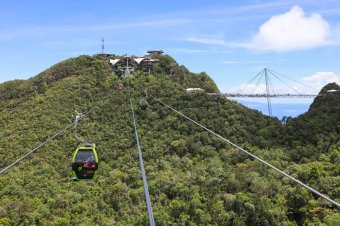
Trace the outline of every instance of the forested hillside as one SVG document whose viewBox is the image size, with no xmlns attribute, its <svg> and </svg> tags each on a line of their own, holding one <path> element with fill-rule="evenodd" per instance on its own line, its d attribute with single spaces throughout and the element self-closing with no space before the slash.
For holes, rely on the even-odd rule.
<svg viewBox="0 0 340 226">
<path fill-rule="evenodd" d="M 112 71 L 107 59 L 85 56 L 69 59 L 55 65 L 31 79 L 10 81 L 0 84 L 0 169 L 4 168 L 72 122 L 76 111 L 84 113 L 91 111 L 78 124 L 79 135 L 96 144 L 99 157 L 98 176 L 92 180 L 72 181 L 70 174 L 72 156 L 77 143 L 70 129 L 38 150 L 26 159 L 0 175 L 0 225 L 148 225 L 148 221 L 129 102 L 129 88 L 136 113 L 138 130 L 156 225 L 301 225 L 309 223 L 317 225 L 340 225 L 340 211 L 334 206 L 231 146 L 168 109 L 150 97 L 153 95 L 222 136 L 239 145 L 339 202 L 340 198 L 340 143 L 339 92 L 327 93 L 330 88 L 339 90 L 339 86 L 333 83 L 324 88 L 307 113 L 282 125 L 280 121 L 249 109 L 235 102 L 207 93 L 219 93 L 217 87 L 206 73 L 194 74 L 169 56 L 158 56 L 160 63 L 155 67 L 152 76 L 142 70 L 136 70 L 131 77 L 123 80 L 120 74 Z M 145 110 L 141 110 L 138 105 L 146 90 L 150 94 L 147 100 L 150 106 Z M 206 92 L 188 93 L 185 89 L 191 87 L 202 87 Z M 125 89 L 117 92 L 116 87 L 121 82 Z"/>
</svg>

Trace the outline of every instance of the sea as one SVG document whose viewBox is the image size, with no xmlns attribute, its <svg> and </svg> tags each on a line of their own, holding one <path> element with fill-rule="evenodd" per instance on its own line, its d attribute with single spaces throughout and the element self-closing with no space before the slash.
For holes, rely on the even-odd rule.
<svg viewBox="0 0 340 226">
<path fill-rule="evenodd" d="M 285 116 L 297 117 L 298 116 L 308 111 L 309 108 L 313 101 L 313 99 L 306 99 L 304 100 L 296 99 L 290 98 L 292 99 L 287 99 L 283 100 L 281 99 L 278 101 L 272 101 L 271 105 L 272 111 L 272 117 L 276 117 L 280 120 Z M 232 99 L 243 105 L 249 108 L 254 109 L 260 111 L 265 115 L 269 115 L 268 106 L 267 102 L 263 99 L 257 101 L 238 98 L 236 99 Z"/>
</svg>

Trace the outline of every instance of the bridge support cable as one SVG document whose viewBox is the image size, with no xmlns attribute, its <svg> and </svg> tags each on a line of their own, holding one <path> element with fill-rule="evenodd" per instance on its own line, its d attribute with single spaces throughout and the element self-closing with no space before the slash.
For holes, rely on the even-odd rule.
<svg viewBox="0 0 340 226">
<path fill-rule="evenodd" d="M 271 81 L 270 78 L 271 77 L 268 77 L 269 85 L 270 89 L 271 87 L 271 92 L 270 96 L 274 95 L 275 97 L 276 93 L 274 87 L 274 86 Z"/>
<path fill-rule="evenodd" d="M 299 95 L 303 95 L 287 83 L 285 82 L 281 79 L 275 74 L 271 72 L 270 73 L 280 81 L 286 85 L 291 89 L 297 93 Z"/>
<path fill-rule="evenodd" d="M 283 78 L 289 79 L 290 80 L 303 86 L 317 91 L 317 89 L 302 83 L 289 77 L 274 71 L 267 68 L 265 68 L 261 71 L 247 83 L 244 85 L 243 83 L 236 91 L 231 93 L 222 94 L 227 97 L 242 98 L 256 98 L 260 97 L 281 98 L 313 98 L 319 96 L 319 94 L 303 94 L 298 91 L 298 89 L 286 82 L 285 82 Z M 285 93 L 287 94 L 282 94 L 276 93 L 275 95 L 273 84 L 270 77 L 275 78 L 280 82 L 286 86 L 296 94 Z M 266 93 L 255 93 L 258 89 L 263 76 L 265 77 L 266 86 L 269 86 L 269 91 L 272 91 L 269 95 L 267 91 Z M 254 86 L 247 94 L 242 92 L 250 86 Z M 253 80 L 255 84 L 250 84 Z"/>
<path fill-rule="evenodd" d="M 314 90 L 317 91 L 319 90 L 315 88 L 302 83 L 298 81 L 287 76 L 282 74 L 269 69 L 266 69 L 272 74 L 274 74 L 279 75 L 288 79 L 304 86 Z"/>
<path fill-rule="evenodd" d="M 291 176 L 283 171 L 279 169 L 262 159 L 253 154 L 239 146 L 233 143 L 227 139 L 218 134 L 199 123 L 168 105 L 161 100 L 157 98 L 150 94 L 148 95 L 164 106 L 170 109 L 176 113 L 200 127 L 207 131 L 208 132 L 218 137 L 226 142 L 232 146 L 242 151 L 248 155 L 259 161 L 264 164 L 273 169 L 279 173 L 305 188 L 311 192 L 326 200 L 334 205 L 339 208 L 340 208 L 340 204 L 323 194 L 309 186 L 305 184 L 299 180 Z"/>
<path fill-rule="evenodd" d="M 244 89 L 248 87 L 251 82 L 257 78 L 259 75 L 261 79 L 262 74 L 261 76 L 261 74 L 264 72 L 260 71 L 259 73 L 246 83 L 244 84 L 246 84 L 245 87 L 242 88 L 242 86 L 234 92 L 234 94 L 241 93 L 243 90 Z"/>
<path fill-rule="evenodd" d="M 258 88 L 259 88 L 259 85 L 262 79 L 264 73 L 263 72 L 262 70 L 259 75 L 260 75 L 255 85 L 251 91 L 251 92 L 249 93 L 254 94 L 256 93 Z M 250 83 L 247 85 L 252 85 Z M 246 86 L 245 89 L 246 91 Z"/>
<path fill-rule="evenodd" d="M 139 163 L 142 175 L 143 185 L 144 189 L 144 193 L 146 202 L 148 215 L 149 221 L 149 225 L 151 226 L 155 226 L 155 223 L 153 213 L 152 206 L 149 193 L 147 180 L 144 166 L 141 149 L 139 139 L 136 123 L 136 119 L 134 110 L 131 97 L 130 86 L 128 86 L 130 102 L 131 111 L 132 115 L 133 122 L 135 133 L 135 139 L 136 139 L 138 155 L 139 159 Z"/>
</svg>

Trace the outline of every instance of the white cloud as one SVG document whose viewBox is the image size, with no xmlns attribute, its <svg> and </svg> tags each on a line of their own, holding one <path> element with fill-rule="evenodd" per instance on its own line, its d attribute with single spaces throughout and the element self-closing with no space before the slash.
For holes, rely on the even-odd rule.
<svg viewBox="0 0 340 226">
<path fill-rule="evenodd" d="M 228 41 L 221 37 L 197 36 L 184 38 L 186 41 L 195 42 L 195 43 L 227 47 L 238 48 L 242 48 L 254 50 L 284 52 L 298 50 L 309 49 L 327 45 L 336 44 L 340 43 L 340 28 L 332 27 L 331 30 L 329 23 L 318 13 L 314 13 L 310 15 L 306 15 L 302 8 L 298 6 L 294 6 L 288 12 L 281 14 L 272 16 L 272 17 L 261 25 L 257 33 L 253 36 L 249 42 Z"/>
<path fill-rule="evenodd" d="M 221 39 L 213 38 L 209 38 L 193 37 L 188 37 L 190 38 L 186 38 L 186 41 L 194 42 L 202 44 L 217 45 L 228 45 L 228 43 Z"/>
<path fill-rule="evenodd" d="M 340 77 L 333 72 L 317 72 L 312 75 L 307 77 L 303 77 L 300 81 L 288 79 L 278 75 L 276 75 L 280 77 L 280 81 L 277 79 L 271 76 L 270 88 L 269 89 L 270 93 L 275 94 L 315 94 L 319 93 L 322 88 L 329 83 L 334 82 L 338 84 L 340 83 Z M 230 89 L 225 92 L 230 93 L 253 94 L 266 94 L 266 87 L 264 78 L 258 78 L 257 82 L 249 83 L 243 83 L 235 92 L 235 89 Z"/>
<path fill-rule="evenodd" d="M 298 6 L 294 6 L 290 11 L 283 14 L 271 17 L 269 20 L 262 24 L 257 34 L 253 38 L 251 42 L 248 46 L 248 48 L 260 50 L 270 50 L 282 52 L 303 49 L 308 49 L 330 44 L 330 28 L 328 22 L 324 20 L 320 14 L 315 13 L 309 16 L 306 16 L 302 8 Z"/>
<path fill-rule="evenodd" d="M 305 77 L 302 79 L 304 84 L 311 86 L 318 90 L 318 91 L 326 85 L 326 84 L 334 82 L 338 84 L 340 83 L 340 77 L 333 72 L 316 72 L 316 73 L 308 77 Z"/>
</svg>

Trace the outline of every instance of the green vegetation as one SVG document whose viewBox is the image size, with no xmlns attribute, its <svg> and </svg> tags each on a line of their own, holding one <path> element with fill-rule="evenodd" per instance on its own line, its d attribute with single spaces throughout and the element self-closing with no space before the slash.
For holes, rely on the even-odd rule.
<svg viewBox="0 0 340 226">
<path fill-rule="evenodd" d="M 320 91 L 325 95 L 317 98 L 307 113 L 282 125 L 279 120 L 265 116 L 257 111 L 248 109 L 232 101 L 202 93 L 186 93 L 185 88 L 200 87 L 209 92 L 218 92 L 217 87 L 206 73 L 193 74 L 169 56 L 159 56 L 160 64 L 155 67 L 153 76 L 140 70 L 133 73 L 134 77 L 123 81 L 114 73 L 106 60 L 87 56 L 81 56 L 60 63 L 26 81 L 12 81 L 0 84 L 0 170 L 5 167 L 71 122 L 76 110 L 83 113 L 92 109 L 88 116 L 79 122 L 79 135 L 97 144 L 100 165 L 96 179 L 92 180 L 73 182 L 70 175 L 72 154 L 77 143 L 70 130 L 52 141 L 29 157 L 0 176 L 0 225 L 148 225 L 146 209 L 130 110 L 128 90 L 129 85 L 136 112 L 138 127 L 156 225 L 340 225 L 340 211 L 321 199 L 253 159 L 167 109 L 151 98 L 147 99 L 150 105 L 145 111 L 139 109 L 138 104 L 144 90 L 157 97 L 211 129 L 334 199 L 340 202 L 340 142 L 339 93 L 326 93 L 329 88 L 340 88 L 335 84 L 331 84 Z M 122 92 L 116 91 L 116 85 L 122 82 L 125 88 Z"/>
</svg>

